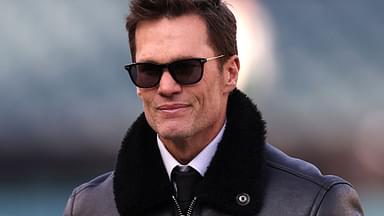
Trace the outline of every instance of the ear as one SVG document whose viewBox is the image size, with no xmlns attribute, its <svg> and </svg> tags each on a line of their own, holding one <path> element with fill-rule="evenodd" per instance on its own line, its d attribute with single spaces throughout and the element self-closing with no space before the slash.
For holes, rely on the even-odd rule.
<svg viewBox="0 0 384 216">
<path fill-rule="evenodd" d="M 240 68 L 240 63 L 239 58 L 237 55 L 233 55 L 227 60 L 223 67 L 224 88 L 225 93 L 228 93 L 235 89 L 237 84 L 238 76 Z"/>
</svg>

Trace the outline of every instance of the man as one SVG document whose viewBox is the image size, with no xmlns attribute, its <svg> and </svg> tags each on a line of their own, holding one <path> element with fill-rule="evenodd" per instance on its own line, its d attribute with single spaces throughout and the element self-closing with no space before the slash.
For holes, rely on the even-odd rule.
<svg viewBox="0 0 384 216">
<path fill-rule="evenodd" d="M 316 167 L 302 160 L 291 158 L 265 142 L 265 125 L 258 110 L 246 95 L 235 88 L 240 67 L 236 43 L 236 22 L 234 16 L 221 0 L 131 0 L 131 13 L 128 17 L 126 26 L 128 30 L 133 63 L 125 67 L 137 89 L 137 94 L 143 103 L 144 113 L 133 124 L 127 133 L 119 153 L 114 171 L 103 175 L 75 189 L 67 204 L 64 215 L 110 215 L 138 216 L 145 215 L 233 216 L 278 215 L 298 216 L 303 215 L 363 215 L 357 194 L 349 183 L 336 176 L 323 176 Z"/>
</svg>

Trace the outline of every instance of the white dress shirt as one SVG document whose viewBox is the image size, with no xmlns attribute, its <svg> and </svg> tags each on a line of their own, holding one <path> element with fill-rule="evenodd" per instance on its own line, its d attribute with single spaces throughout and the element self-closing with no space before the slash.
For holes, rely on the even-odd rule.
<svg viewBox="0 0 384 216">
<path fill-rule="evenodd" d="M 216 136 L 201 152 L 186 165 L 183 165 L 178 162 L 171 154 L 166 148 L 160 139 L 158 135 L 157 136 L 157 141 L 161 156 L 167 172 L 170 179 L 171 177 L 171 173 L 174 167 L 179 166 L 190 166 L 200 173 L 201 176 L 204 176 L 211 161 L 216 152 L 218 145 L 222 138 L 226 124 L 224 124 L 224 125 Z"/>
</svg>

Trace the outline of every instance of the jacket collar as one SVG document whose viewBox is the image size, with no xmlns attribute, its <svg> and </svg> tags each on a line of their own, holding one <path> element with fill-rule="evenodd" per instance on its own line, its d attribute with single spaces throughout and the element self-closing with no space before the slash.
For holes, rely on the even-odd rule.
<svg viewBox="0 0 384 216">
<path fill-rule="evenodd" d="M 266 129 L 260 113 L 250 99 L 236 88 L 229 97 L 227 115 L 227 123 L 222 140 L 220 142 L 216 153 L 209 166 L 204 178 L 198 188 L 197 194 L 200 203 L 233 215 L 254 215 L 260 211 L 264 194 L 265 178 L 263 170 L 265 165 L 264 152 Z M 171 203 L 172 199 L 173 189 L 162 161 L 156 141 L 156 134 L 148 124 L 142 113 L 128 131 L 119 152 L 115 169 L 114 180 L 114 192 L 117 209 L 121 215 L 141 215 L 150 210 Z M 236 197 L 241 194 L 249 195 L 250 201 L 248 205 L 240 205 Z"/>
</svg>

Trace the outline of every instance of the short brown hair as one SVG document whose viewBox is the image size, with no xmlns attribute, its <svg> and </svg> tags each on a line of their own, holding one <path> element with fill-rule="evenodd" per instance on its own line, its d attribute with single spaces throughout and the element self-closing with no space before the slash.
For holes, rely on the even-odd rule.
<svg viewBox="0 0 384 216">
<path fill-rule="evenodd" d="M 131 0 L 130 9 L 131 12 L 126 20 L 126 28 L 128 32 L 132 60 L 135 61 L 136 48 L 135 39 L 135 35 L 137 24 L 141 21 L 158 19 L 164 17 L 170 17 L 168 18 L 176 17 L 188 14 L 195 14 L 200 16 L 205 22 L 207 26 L 209 39 L 213 49 L 219 54 L 224 54 L 227 58 L 223 59 L 223 62 L 229 57 L 238 53 L 237 49 L 236 32 L 237 31 L 236 20 L 233 14 L 222 0 Z"/>
</svg>

